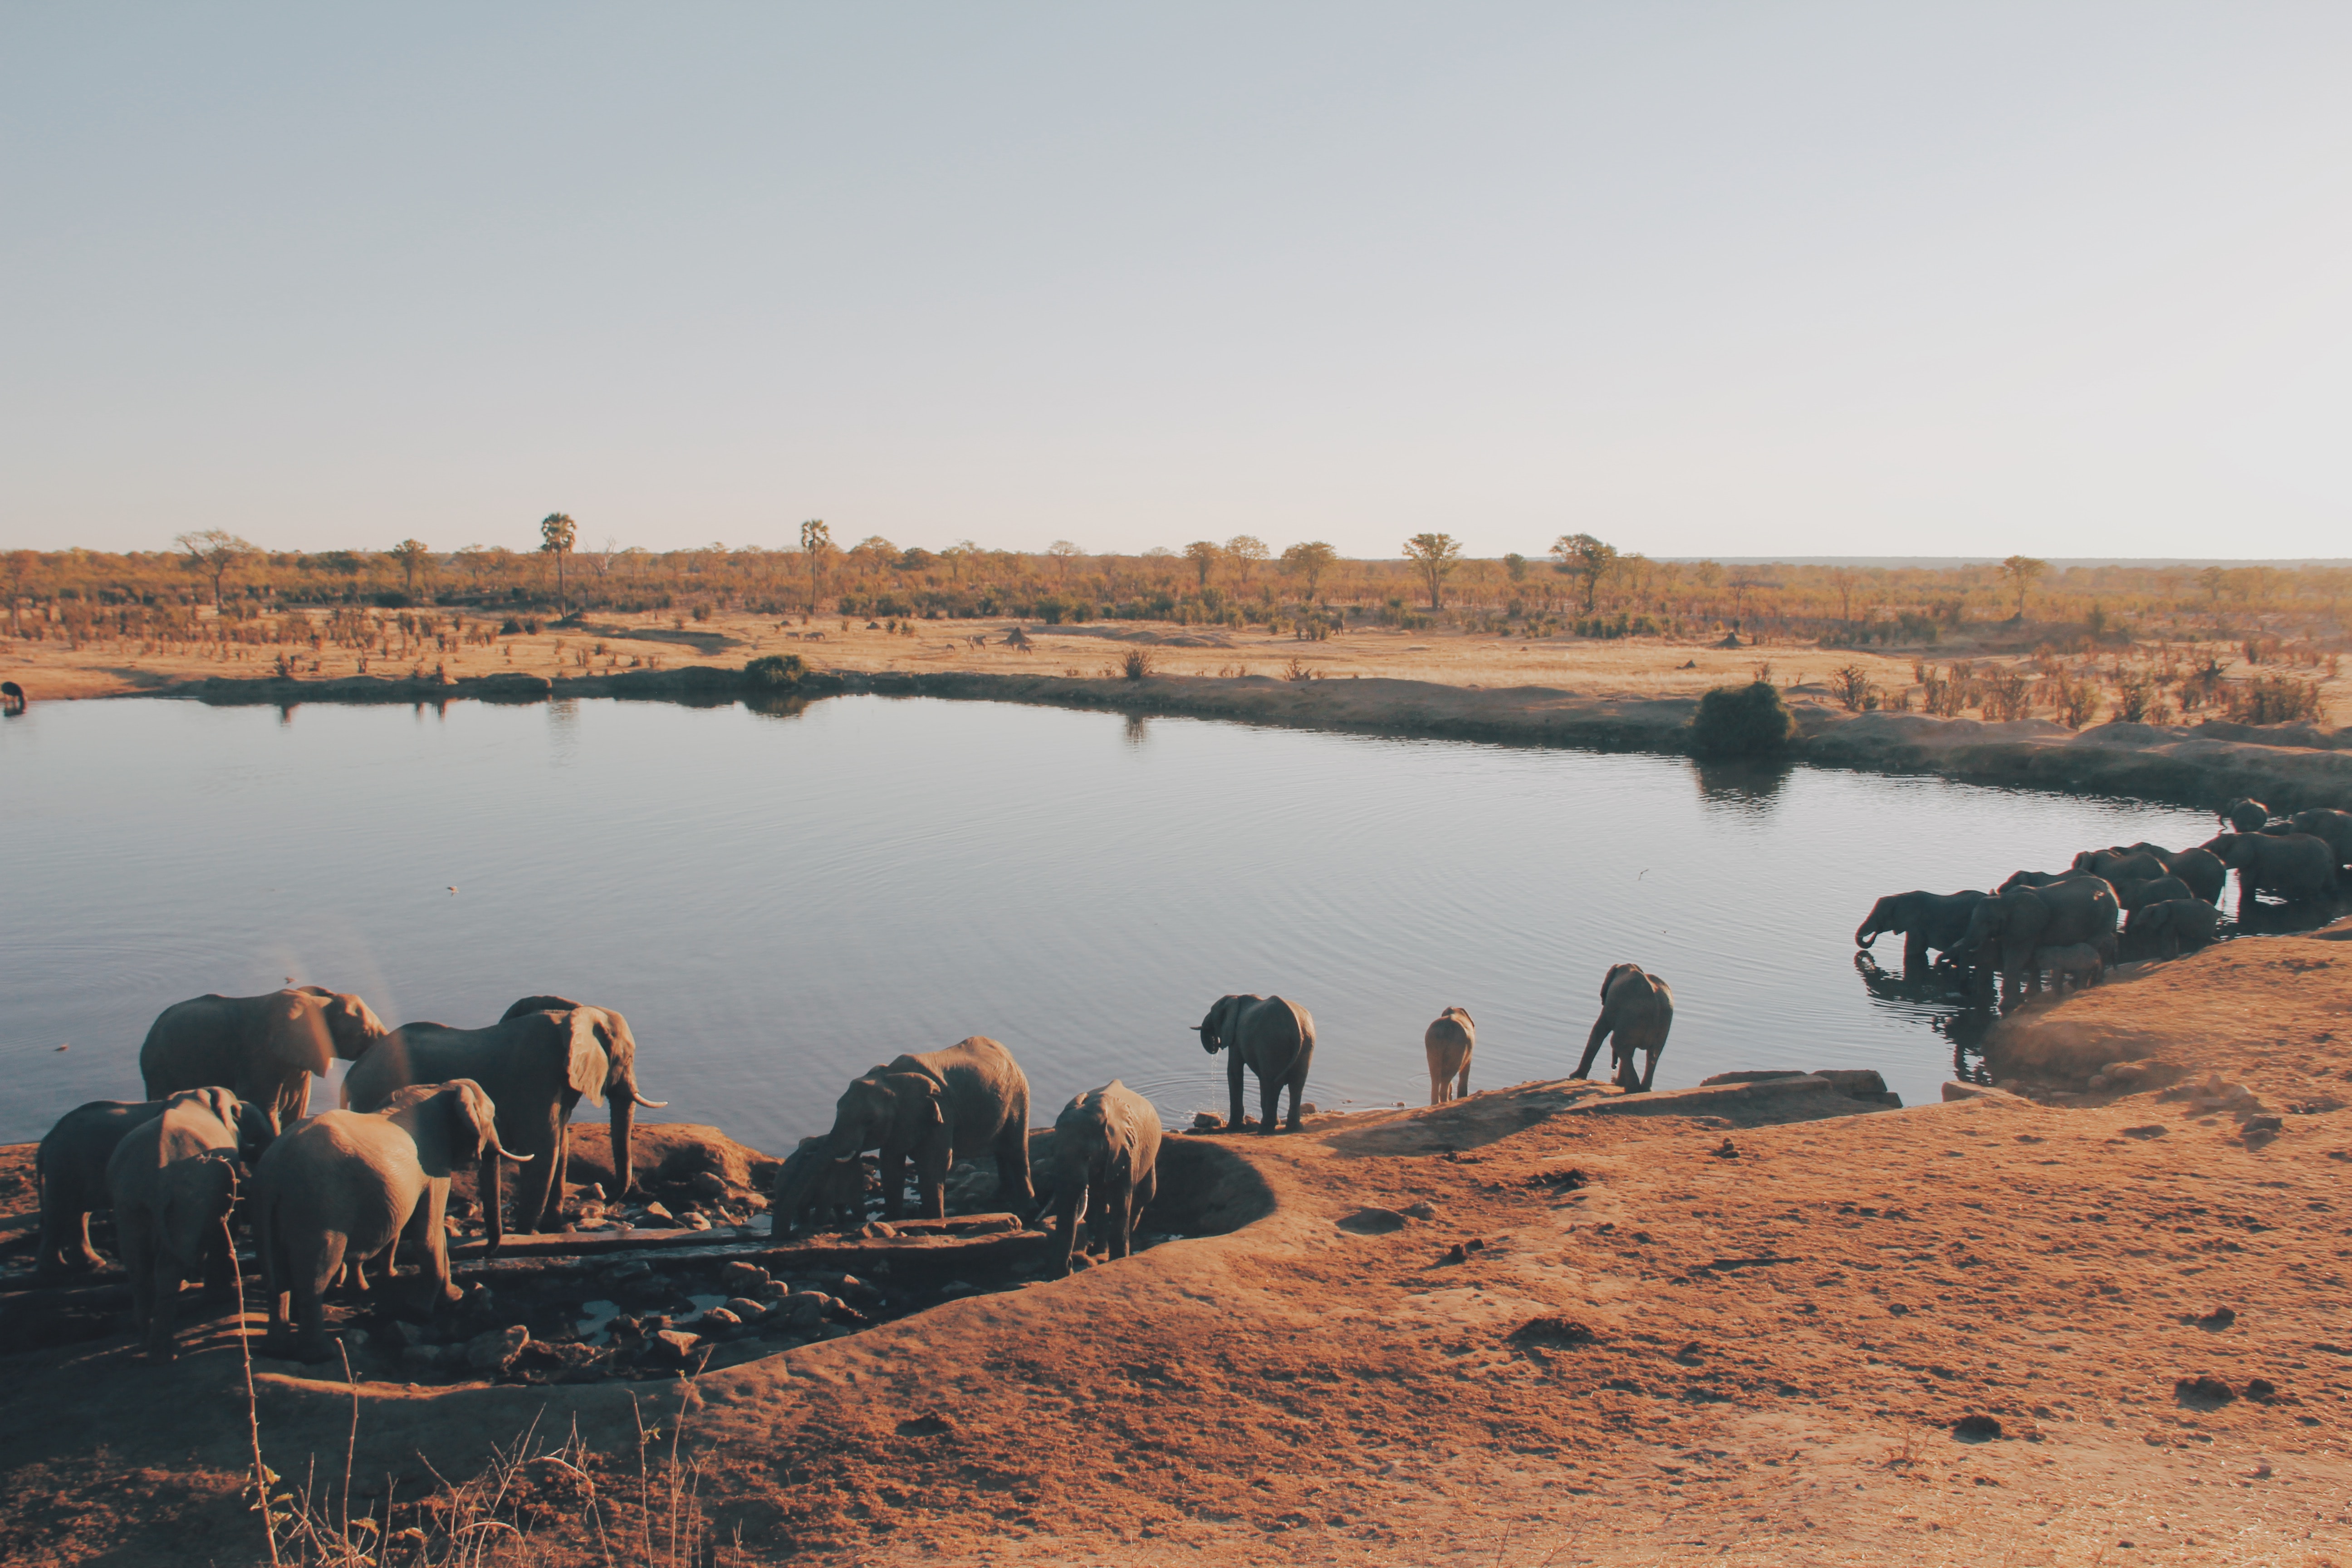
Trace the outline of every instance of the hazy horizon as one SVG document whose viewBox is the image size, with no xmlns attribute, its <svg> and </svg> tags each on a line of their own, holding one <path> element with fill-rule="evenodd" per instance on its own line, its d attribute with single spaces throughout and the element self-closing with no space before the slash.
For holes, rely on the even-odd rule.
<svg viewBox="0 0 2352 1568">
<path fill-rule="evenodd" d="M 0 242 L 13 309 L 0 367 L 0 547 L 157 549 L 184 529 L 222 527 L 276 549 L 534 544 L 541 515 L 570 511 L 583 544 L 790 546 L 803 518 L 824 517 L 835 540 L 1125 552 L 1244 533 L 1388 558 L 1407 534 L 1439 529 L 1488 557 L 1584 531 L 1651 556 L 1747 561 L 2035 555 L 2053 561 L 2317 559 L 2352 535 L 2352 300 L 2338 274 L 2352 226 L 2352 13 L 2323 5 L 1640 6 L 709 7 L 12 9 L 0 15 Z"/>
</svg>

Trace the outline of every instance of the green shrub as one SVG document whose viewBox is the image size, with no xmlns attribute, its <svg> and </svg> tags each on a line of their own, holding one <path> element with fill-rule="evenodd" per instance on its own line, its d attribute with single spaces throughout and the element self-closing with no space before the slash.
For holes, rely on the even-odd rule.
<svg viewBox="0 0 2352 1568">
<path fill-rule="evenodd" d="M 801 657 L 795 654 L 765 656 L 750 661 L 744 668 L 744 679 L 752 686 L 766 689 L 788 689 L 797 687 L 805 672 L 805 665 Z"/>
<path fill-rule="evenodd" d="M 1691 744 L 1694 754 L 1712 758 L 1773 754 L 1786 750 L 1796 736 L 1796 723 L 1776 686 L 1760 679 L 1744 687 L 1719 687 L 1706 691 L 1691 723 Z"/>
</svg>

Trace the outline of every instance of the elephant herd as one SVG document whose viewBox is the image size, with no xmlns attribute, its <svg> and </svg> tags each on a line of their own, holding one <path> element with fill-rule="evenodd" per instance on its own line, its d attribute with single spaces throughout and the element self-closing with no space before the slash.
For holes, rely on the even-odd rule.
<svg viewBox="0 0 2352 1568">
<path fill-rule="evenodd" d="M 2217 814 L 2229 829 L 2198 847 L 2173 851 L 2147 842 L 2080 852 L 2063 872 L 2018 871 L 1994 889 L 1940 894 L 1915 891 L 1882 897 L 1854 932 L 1856 947 L 1867 950 L 1882 933 L 1905 936 L 1905 972 L 1917 975 L 1927 968 L 1931 952 L 1974 985 L 1998 973 L 2006 994 L 2039 989 L 2045 973 L 2054 985 L 2095 984 L 2118 958 L 2168 959 L 2210 943 L 2221 934 L 2220 903 L 2231 871 L 2239 875 L 2241 917 L 2263 894 L 2294 904 L 2333 902 L 2352 854 L 2352 812 L 2317 808 L 2275 821 L 2263 803 L 2240 798 Z"/>
<path fill-rule="evenodd" d="M 617 1192 L 628 1190 L 634 1108 L 661 1106 L 637 1090 L 634 1037 L 620 1013 L 546 994 L 521 998 L 490 1026 L 469 1030 L 421 1022 L 389 1030 L 360 997 L 306 984 L 253 997 L 203 996 L 165 1008 L 140 1049 L 144 1101 L 93 1101 L 67 1113 L 42 1140 L 35 1158 L 40 1201 L 38 1269 L 49 1277 L 100 1265 L 88 1231 L 91 1213 L 110 1209 L 134 1300 L 134 1320 L 155 1360 L 173 1358 L 172 1303 L 183 1282 L 201 1276 L 212 1289 L 233 1284 L 232 1229 L 241 1215 L 262 1264 L 273 1344 L 308 1361 L 333 1353 L 324 1333 L 322 1295 L 339 1277 L 363 1292 L 371 1262 L 388 1274 L 394 1248 L 404 1237 L 424 1255 L 427 1309 L 457 1298 L 446 1253 L 448 1188 L 454 1173 L 476 1170 L 488 1245 L 498 1247 L 507 1227 L 499 1164 L 520 1166 L 512 1228 L 532 1232 L 559 1225 L 570 1119 L 581 1098 L 610 1104 Z M 307 1117 L 310 1080 L 348 1061 L 340 1109 Z"/>
</svg>

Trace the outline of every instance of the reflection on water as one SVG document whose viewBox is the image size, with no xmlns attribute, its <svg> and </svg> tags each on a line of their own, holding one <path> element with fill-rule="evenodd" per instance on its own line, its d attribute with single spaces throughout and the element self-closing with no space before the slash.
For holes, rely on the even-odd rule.
<svg viewBox="0 0 2352 1568">
<path fill-rule="evenodd" d="M 2082 847 L 2208 837 L 2208 818 L 2172 808 L 1801 768 L 1697 768 L 1675 759 L 1263 729 L 1212 721 L 922 700 L 781 698 L 752 708 L 603 700 L 386 708 L 219 709 L 157 700 L 42 704 L 0 728 L 13 858 L 0 910 L 0 1047 L 17 1090 L 0 1110 L 0 1139 L 29 1138 L 83 1099 L 137 1097 L 136 1047 L 162 1006 L 208 991 L 250 994 L 294 975 L 359 991 L 391 1019 L 483 1025 L 525 994 L 570 994 L 622 1009 L 638 1034 L 646 1092 L 771 1150 L 825 1125 L 841 1080 L 894 1055 L 982 1032 L 1007 1041 L 1030 1072 L 1041 1124 L 1074 1092 L 1121 1077 L 1172 1117 L 1224 1103 L 1223 1061 L 1204 1056 L 1190 1029 L 1219 994 L 1279 991 L 1313 1009 L 1320 1037 L 1307 1098 L 1326 1107 L 1425 1100 L 1423 1028 L 1451 1004 L 1478 1021 L 1473 1089 L 1561 1075 L 1574 1066 L 1608 964 L 1630 959 L 1670 980 L 1679 1006 L 1660 1086 L 1738 1068 L 1876 1067 L 1907 1100 L 1927 1099 L 1982 1036 L 1965 997 L 1853 968 L 1852 928 L 1883 892 L 1988 886 L 2017 866 L 2061 867 Z"/>
</svg>

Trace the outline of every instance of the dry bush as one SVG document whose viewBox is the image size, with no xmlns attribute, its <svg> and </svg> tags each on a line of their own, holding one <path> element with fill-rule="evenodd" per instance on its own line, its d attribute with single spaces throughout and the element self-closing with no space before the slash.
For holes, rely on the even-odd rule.
<svg viewBox="0 0 2352 1568">
<path fill-rule="evenodd" d="M 1130 648 L 1124 655 L 1120 664 L 1125 679 L 1140 682 L 1153 674 L 1153 662 L 1149 653 L 1141 648 Z"/>
<path fill-rule="evenodd" d="M 1982 679 L 1980 705 L 1985 718 L 1992 721 L 2009 721 L 2024 719 L 2031 712 L 2033 681 L 2024 669 L 1989 671 Z"/>
</svg>

